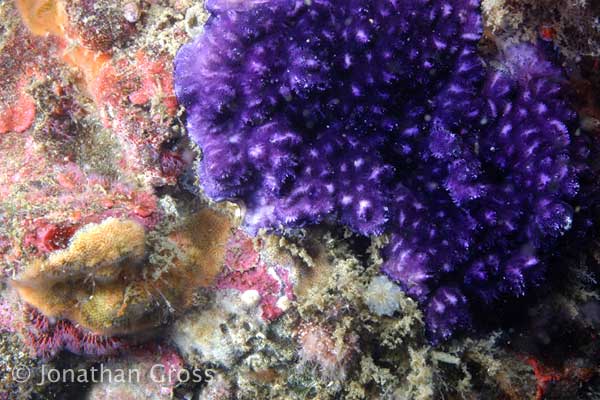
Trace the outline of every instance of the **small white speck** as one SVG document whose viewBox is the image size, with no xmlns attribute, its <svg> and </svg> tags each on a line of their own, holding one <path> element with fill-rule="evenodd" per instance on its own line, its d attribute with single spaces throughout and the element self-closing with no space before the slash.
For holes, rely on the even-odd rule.
<svg viewBox="0 0 600 400">
<path fill-rule="evenodd" d="M 139 6 L 136 2 L 129 2 L 123 6 L 123 15 L 126 20 L 131 23 L 134 23 L 138 21 L 141 15 L 141 12 Z"/>
<path fill-rule="evenodd" d="M 259 292 L 257 290 L 251 289 L 243 292 L 240 297 L 242 304 L 248 308 L 252 308 L 256 306 L 259 302 L 261 300 L 261 296 Z"/>
<path fill-rule="evenodd" d="M 288 297 L 284 295 L 279 298 L 276 303 L 276 307 L 283 311 L 287 311 L 291 305 L 291 303 Z"/>
</svg>

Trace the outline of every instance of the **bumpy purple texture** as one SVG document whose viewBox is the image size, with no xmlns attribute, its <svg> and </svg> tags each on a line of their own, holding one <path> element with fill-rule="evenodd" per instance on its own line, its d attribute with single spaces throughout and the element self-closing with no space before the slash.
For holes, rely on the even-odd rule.
<svg viewBox="0 0 600 400">
<path fill-rule="evenodd" d="M 445 339 L 458 329 L 465 328 L 470 320 L 467 299 L 490 305 L 497 299 L 523 296 L 529 287 L 537 285 L 544 276 L 547 258 L 559 238 L 572 227 L 575 209 L 571 204 L 579 188 L 577 176 L 585 169 L 584 160 L 589 150 L 578 141 L 572 141 L 569 129 L 576 117 L 564 101 L 561 71 L 542 59 L 538 51 L 530 46 L 523 45 L 508 48 L 499 65 L 489 71 L 478 95 L 482 101 L 475 119 L 451 127 L 448 118 L 439 118 L 429 125 L 420 166 L 403 178 L 396 188 L 392 239 L 386 251 L 383 270 L 388 276 L 401 283 L 405 290 L 424 305 L 427 325 L 434 341 Z"/>
<path fill-rule="evenodd" d="M 206 194 L 214 199 L 243 199 L 248 209 L 246 224 L 251 229 L 297 227 L 322 221 L 339 222 L 362 234 L 392 233 L 382 270 L 422 303 L 432 341 L 438 341 L 467 326 L 470 320 L 469 301 L 490 303 L 499 298 L 521 296 L 544 276 L 545 258 L 558 238 L 571 227 L 574 210 L 569 203 L 578 192 L 577 175 L 579 167 L 571 155 L 585 155 L 586 150 L 570 142 L 569 126 L 575 117 L 563 100 L 560 70 L 548 64 L 533 47 L 518 46 L 506 51 L 498 66 L 486 68 L 475 50 L 482 31 L 478 0 L 254 0 L 250 1 L 212 0 L 207 3 L 212 15 L 203 35 L 181 48 L 175 60 L 175 85 L 179 100 L 186 106 L 189 133 L 204 151 L 199 173 Z"/>
<path fill-rule="evenodd" d="M 204 151 L 199 173 L 206 194 L 215 199 L 244 199 L 248 212 L 246 222 L 249 228 L 302 226 L 328 219 L 340 221 L 363 235 L 382 233 L 389 217 L 390 201 L 387 188 L 395 181 L 395 175 L 410 166 L 409 158 L 418 157 L 423 120 L 433 106 L 430 101 L 452 101 L 448 108 L 462 108 L 463 95 L 453 90 L 452 84 L 461 85 L 478 80 L 482 72 L 474 50 L 482 28 L 476 1 L 422 1 L 318 0 L 310 1 L 280 0 L 244 2 L 217 0 L 208 3 L 213 15 L 203 35 L 181 49 L 175 61 L 176 89 L 179 99 L 188 109 L 188 131 Z"/>
</svg>

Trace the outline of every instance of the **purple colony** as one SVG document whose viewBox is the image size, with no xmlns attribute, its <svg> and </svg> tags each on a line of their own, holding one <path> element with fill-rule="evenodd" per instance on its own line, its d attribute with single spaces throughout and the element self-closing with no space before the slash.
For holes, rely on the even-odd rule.
<svg viewBox="0 0 600 400">
<path fill-rule="evenodd" d="M 574 214 L 573 200 L 579 189 L 578 178 L 587 149 L 576 146 L 569 132 L 575 116 L 563 100 L 562 75 L 533 46 L 521 45 L 506 49 L 493 68 L 485 65 L 476 51 L 483 27 L 478 0 L 262 0 L 242 1 L 212 0 L 207 5 L 212 15 L 202 35 L 180 49 L 175 62 L 176 95 L 186 108 L 189 134 L 204 151 L 199 173 L 205 193 L 214 200 L 241 198 L 248 208 L 246 224 L 249 229 L 299 227 L 323 221 L 340 223 L 363 235 L 391 232 L 391 240 L 384 252 L 383 272 L 421 303 L 431 339 L 436 342 L 469 325 L 471 320 L 470 301 L 489 305 L 497 299 L 521 296 L 544 277 L 545 259 L 557 241 L 572 225 Z"/>
</svg>

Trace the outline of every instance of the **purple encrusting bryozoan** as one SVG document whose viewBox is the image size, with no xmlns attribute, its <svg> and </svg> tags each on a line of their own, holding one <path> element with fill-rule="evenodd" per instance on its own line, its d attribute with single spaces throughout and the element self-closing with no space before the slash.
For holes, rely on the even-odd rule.
<svg viewBox="0 0 600 400">
<path fill-rule="evenodd" d="M 544 60 L 536 49 L 526 44 L 507 49 L 499 65 L 488 72 L 479 95 L 484 100 L 479 109 L 476 124 L 462 122 L 453 128 L 448 123 L 448 118 L 433 119 L 434 123 L 428 126 L 427 148 L 420 156 L 423 162 L 406 177 L 402 178 L 395 191 L 393 234 L 385 255 L 384 272 L 403 286 L 407 292 L 425 305 L 426 322 L 433 340 L 445 339 L 455 330 L 467 326 L 470 318 L 465 295 L 479 303 L 489 304 L 500 298 L 523 296 L 529 287 L 537 284 L 544 276 L 545 256 L 573 223 L 574 209 L 569 203 L 578 192 L 577 174 L 586 167 L 581 162 L 587 155 L 587 148 L 570 138 L 569 128 L 575 116 L 563 100 L 561 71 Z"/>
<path fill-rule="evenodd" d="M 189 134 L 204 151 L 198 175 L 206 194 L 215 200 L 239 198 L 247 205 L 246 225 L 248 229 L 298 227 L 323 221 L 340 223 L 363 235 L 391 232 L 391 240 L 385 251 L 382 270 L 422 304 L 431 340 L 437 342 L 468 326 L 471 319 L 470 300 L 487 305 L 500 298 L 521 296 L 544 277 L 545 258 L 558 238 L 570 229 L 574 215 L 573 199 L 579 190 L 577 177 L 587 150 L 572 142 L 569 130 L 575 116 L 563 100 L 561 71 L 547 62 L 535 48 L 523 44 L 507 49 L 493 67 L 486 67 L 476 52 L 482 26 L 478 0 L 255 0 L 251 1 L 211 0 L 207 5 L 212 14 L 203 34 L 180 49 L 175 61 L 175 86 L 179 101 L 186 106 Z"/>
<path fill-rule="evenodd" d="M 208 3 L 213 15 L 201 36 L 181 48 L 175 61 L 175 81 L 178 98 L 186 107 L 190 135 L 202 148 L 204 157 L 200 166 L 200 179 L 206 194 L 215 200 L 235 198 L 244 200 L 248 210 L 246 221 L 249 228 L 301 226 L 321 221 L 328 217 L 340 221 L 361 234 L 381 234 L 389 217 L 390 197 L 387 189 L 395 180 L 395 175 L 411 165 L 410 158 L 419 152 L 418 130 L 431 106 L 430 101 L 452 90 L 449 84 L 481 80 L 482 70 L 474 50 L 482 28 L 476 2 L 469 0 L 447 2 L 340 0 L 295 1 L 291 0 L 251 1 L 216 0 Z M 449 94 L 453 99 L 452 107 L 461 107 L 460 96 Z"/>
</svg>

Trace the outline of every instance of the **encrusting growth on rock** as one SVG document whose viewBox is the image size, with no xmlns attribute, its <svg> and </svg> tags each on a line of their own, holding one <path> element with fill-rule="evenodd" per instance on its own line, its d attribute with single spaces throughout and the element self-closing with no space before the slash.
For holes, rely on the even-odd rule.
<svg viewBox="0 0 600 400">
<path fill-rule="evenodd" d="M 209 286 L 220 271 L 226 242 L 231 232 L 231 225 L 227 217 L 205 208 L 193 216 L 159 243 L 148 244 L 148 235 L 143 226 L 133 220 L 109 218 L 98 224 L 89 224 L 77 232 L 66 249 L 53 252 L 48 258 L 33 261 L 13 282 L 22 299 L 37 308 L 47 317 L 69 320 L 92 332 L 107 335 L 119 335 L 135 333 L 162 325 L 168 315 L 188 307 L 194 291 L 201 286 Z M 150 259 L 161 260 L 161 257 L 169 261 L 151 263 Z"/>
<path fill-rule="evenodd" d="M 186 110 L 189 136 L 204 151 L 197 173 L 205 194 L 214 200 L 234 199 L 243 201 L 247 209 L 244 223 L 252 233 L 263 227 L 274 232 L 324 223 L 339 224 L 360 235 L 391 234 L 381 271 L 421 305 L 431 342 L 437 343 L 469 328 L 479 320 L 478 304 L 492 309 L 503 301 L 523 297 L 542 283 L 559 241 L 583 236 L 590 224 L 588 200 L 580 195 L 594 191 L 585 185 L 595 151 L 575 128 L 576 116 L 569 105 L 564 71 L 532 44 L 513 44 L 487 59 L 478 51 L 484 28 L 479 0 L 365 1 L 266 1 L 241 3 L 219 0 L 206 3 L 211 16 L 202 34 L 179 50 L 174 62 L 175 93 Z"/>
</svg>

